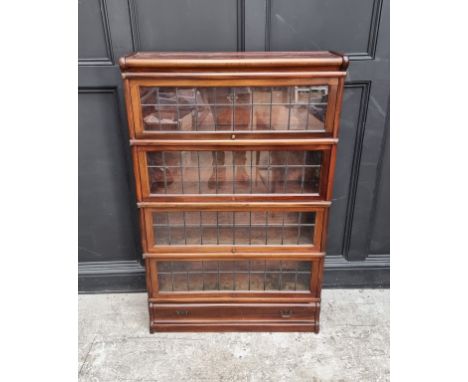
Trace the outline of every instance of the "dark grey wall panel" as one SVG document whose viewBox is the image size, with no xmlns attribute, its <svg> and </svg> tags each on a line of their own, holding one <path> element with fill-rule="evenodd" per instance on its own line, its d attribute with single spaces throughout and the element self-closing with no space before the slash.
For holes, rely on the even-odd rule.
<svg viewBox="0 0 468 382">
<path fill-rule="evenodd" d="M 79 24 L 78 39 L 78 56 L 81 64 L 89 63 L 96 64 L 112 64 L 112 52 L 110 40 L 110 33 L 108 28 L 107 13 L 105 0 L 80 0 L 78 3 L 78 20 Z"/>
<path fill-rule="evenodd" d="M 383 155 L 382 151 L 385 134 L 389 100 L 389 1 L 384 1 L 381 12 L 379 31 L 376 47 L 375 60 L 355 61 L 350 65 L 350 72 L 347 81 L 355 81 L 357 77 L 363 77 L 370 81 L 370 87 L 368 105 L 365 115 L 365 129 L 362 139 L 362 149 L 356 152 L 356 165 L 358 165 L 357 181 L 355 185 L 356 194 L 353 212 L 346 217 L 351 220 L 348 250 L 345 257 L 351 261 L 365 260 L 369 253 L 369 242 L 372 229 L 375 203 L 378 192 L 379 174 L 379 164 Z"/>
<path fill-rule="evenodd" d="M 389 146 L 390 140 L 388 134 L 388 124 L 387 126 L 387 134 L 384 148 L 382 161 L 380 169 L 380 179 L 377 196 L 374 219 L 372 223 L 372 234 L 371 236 L 369 252 L 373 254 L 390 254 L 390 169 L 390 150 Z"/>
<path fill-rule="evenodd" d="M 239 9 L 239 2 L 235 0 L 161 0 L 157 1 L 151 0 L 130 0 L 133 24 L 133 28 L 136 50 L 183 51 L 195 51 L 238 50 L 238 36 L 240 24 L 238 19 Z"/>
<path fill-rule="evenodd" d="M 141 264 L 141 251 L 124 105 L 122 83 L 117 61 L 120 56 L 136 50 L 234 51 L 251 50 L 337 50 L 348 53 L 351 58 L 345 89 L 333 200 L 329 224 L 328 251 L 325 263 L 325 286 L 340 287 L 389 286 L 389 143 L 387 122 L 389 87 L 389 0 L 85 0 L 79 0 L 79 166 L 79 290 L 88 292 L 144 290 L 144 269 Z"/>
<path fill-rule="evenodd" d="M 245 2 L 245 51 L 265 51 L 265 40 L 267 23 L 266 8 L 267 0 L 249 0 Z"/>
<path fill-rule="evenodd" d="M 112 37 L 111 41 L 113 54 L 116 60 L 122 56 L 134 51 L 130 18 L 129 1 L 127 0 L 108 0 L 106 4 L 107 8 L 108 20 L 109 28 L 112 32 Z"/>
<path fill-rule="evenodd" d="M 128 182 L 124 172 L 126 167 L 124 147 L 119 129 L 121 129 L 116 94 L 111 90 L 81 90 L 79 94 L 79 222 L 79 261 L 128 260 L 140 258 L 135 246 L 134 227 L 130 208 L 133 203 L 130 198 Z"/>
<path fill-rule="evenodd" d="M 371 56 L 376 36 L 379 12 L 380 0 L 361 0 L 357 1 L 341 0 L 290 0 L 286 1 L 276 0 L 270 0 L 270 28 L 269 42 L 271 50 L 334 50 L 348 53 L 354 56 Z"/>
<path fill-rule="evenodd" d="M 343 107 L 341 116 L 340 133 L 340 141 L 338 147 L 333 198 L 333 202 L 330 213 L 328 240 L 327 243 L 327 253 L 334 255 L 343 255 L 343 243 L 345 238 L 346 218 L 349 202 L 349 191 L 352 173 L 353 158 L 355 149 L 357 134 L 362 128 L 360 114 L 363 95 L 366 90 L 365 85 L 359 84 L 346 86 L 343 101 Z"/>
</svg>

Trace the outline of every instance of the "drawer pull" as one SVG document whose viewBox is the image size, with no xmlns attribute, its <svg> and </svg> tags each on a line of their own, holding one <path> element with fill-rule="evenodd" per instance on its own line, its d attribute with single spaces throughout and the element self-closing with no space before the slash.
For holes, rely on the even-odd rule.
<svg viewBox="0 0 468 382">
<path fill-rule="evenodd" d="M 282 318 L 290 318 L 292 315 L 292 311 L 290 310 L 284 310 L 280 311 L 280 314 Z"/>
<path fill-rule="evenodd" d="M 187 316 L 189 315 L 189 311 L 185 310 L 176 310 L 176 315 L 181 316 Z"/>
</svg>

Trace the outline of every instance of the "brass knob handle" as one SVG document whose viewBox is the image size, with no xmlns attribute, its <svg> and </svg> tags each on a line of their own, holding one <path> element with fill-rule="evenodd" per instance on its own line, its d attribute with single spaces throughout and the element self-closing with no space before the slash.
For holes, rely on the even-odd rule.
<svg viewBox="0 0 468 382">
<path fill-rule="evenodd" d="M 236 135 L 234 134 L 232 134 L 231 139 L 233 139 L 233 141 L 236 137 Z"/>
<path fill-rule="evenodd" d="M 282 318 L 290 318 L 292 315 L 292 311 L 290 310 L 282 310 L 284 311 L 280 311 L 280 314 Z"/>
</svg>

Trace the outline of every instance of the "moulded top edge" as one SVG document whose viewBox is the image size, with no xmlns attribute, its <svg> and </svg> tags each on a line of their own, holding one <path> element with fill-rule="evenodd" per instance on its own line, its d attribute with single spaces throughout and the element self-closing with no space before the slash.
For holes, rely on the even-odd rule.
<svg viewBox="0 0 468 382">
<path fill-rule="evenodd" d="M 193 68 L 202 69 L 237 69 L 288 68 L 311 68 L 315 70 L 346 70 L 348 63 L 348 58 L 342 54 L 329 51 L 309 51 L 307 52 L 136 52 L 120 58 L 119 63 L 122 71 L 133 71 L 167 69 L 189 69 Z"/>
</svg>

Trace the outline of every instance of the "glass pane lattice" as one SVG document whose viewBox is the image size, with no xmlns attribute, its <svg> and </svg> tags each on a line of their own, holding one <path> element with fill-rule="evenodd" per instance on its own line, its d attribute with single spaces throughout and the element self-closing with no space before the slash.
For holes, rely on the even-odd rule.
<svg viewBox="0 0 468 382">
<path fill-rule="evenodd" d="M 281 193 L 318 193 L 323 159 L 323 151 L 159 151 L 155 152 L 147 152 L 147 166 L 150 190 L 150 194 L 226 194 Z"/>
<path fill-rule="evenodd" d="M 310 280 L 312 265 L 310 261 L 241 260 L 225 261 L 157 261 L 159 290 L 162 292 L 181 291 L 273 291 L 310 291 Z"/>
<path fill-rule="evenodd" d="M 192 211 L 187 212 L 153 212 L 153 229 L 155 245 L 284 245 L 308 245 L 313 244 L 313 240 L 315 224 L 315 212 L 292 212 L 252 211 L 242 212 Z"/>
<path fill-rule="evenodd" d="M 144 130 L 149 131 L 177 131 L 181 132 L 204 131 L 320 131 L 325 131 L 325 118 L 329 91 L 328 86 L 293 86 L 289 87 L 261 87 L 187 88 L 155 87 L 140 87 L 140 93 Z"/>
</svg>

